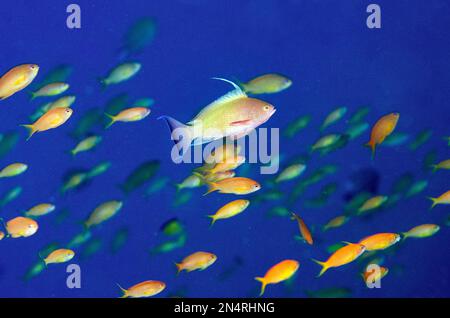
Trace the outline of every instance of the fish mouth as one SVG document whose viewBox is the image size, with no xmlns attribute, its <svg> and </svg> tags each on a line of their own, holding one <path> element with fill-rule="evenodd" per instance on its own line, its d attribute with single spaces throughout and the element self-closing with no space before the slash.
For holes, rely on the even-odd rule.
<svg viewBox="0 0 450 318">
<path fill-rule="evenodd" d="M 269 116 L 270 117 L 275 113 L 277 109 L 275 108 L 274 107 Z"/>
</svg>

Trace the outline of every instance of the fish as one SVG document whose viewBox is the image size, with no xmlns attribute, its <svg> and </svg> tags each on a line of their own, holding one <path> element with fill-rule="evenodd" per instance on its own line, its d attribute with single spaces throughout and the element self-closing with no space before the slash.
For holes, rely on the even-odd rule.
<svg viewBox="0 0 450 318">
<path fill-rule="evenodd" d="M 352 125 L 361 122 L 366 117 L 370 110 L 369 107 L 365 106 L 358 109 L 358 110 L 353 113 L 348 122 L 348 123 Z"/>
<path fill-rule="evenodd" d="M 307 165 L 303 164 L 299 163 L 300 164 L 293 164 L 287 167 L 282 171 L 281 171 L 277 177 L 276 176 L 275 182 L 278 183 L 291 180 L 296 178 L 300 176 L 305 170 Z"/>
<path fill-rule="evenodd" d="M 323 230 L 324 231 L 326 231 L 332 228 L 336 228 L 340 227 L 348 222 L 350 218 L 349 217 L 344 215 L 340 215 L 340 216 L 334 218 L 327 222 L 328 223 L 324 225 Z"/>
<path fill-rule="evenodd" d="M 392 134 L 396 126 L 400 116 L 399 113 L 391 113 L 384 116 L 379 119 L 372 128 L 369 142 L 366 143 L 366 146 L 370 147 L 372 151 L 372 159 L 374 158 L 376 145 L 382 144 L 385 139 L 391 134 Z"/>
<path fill-rule="evenodd" d="M 430 209 L 434 208 L 436 205 L 441 204 L 447 205 L 450 204 L 450 190 L 449 190 L 438 197 L 437 198 L 433 197 L 427 197 L 432 201 L 432 205 Z"/>
<path fill-rule="evenodd" d="M 50 110 L 40 117 L 37 121 L 30 125 L 21 125 L 29 130 L 29 135 L 27 139 L 28 141 L 36 132 L 40 132 L 56 128 L 60 126 L 66 122 L 71 116 L 74 111 L 70 108 L 57 108 Z"/>
<path fill-rule="evenodd" d="M 230 218 L 236 215 L 241 213 L 249 206 L 250 202 L 249 200 L 234 200 L 221 207 L 216 213 L 212 215 L 208 215 L 208 217 L 212 219 L 211 223 L 211 227 L 217 220 L 221 219 L 225 219 Z"/>
<path fill-rule="evenodd" d="M 78 248 L 87 242 L 91 239 L 92 235 L 91 231 L 87 230 L 85 230 L 77 234 L 71 239 L 67 245 L 67 248 L 71 249 L 74 248 Z"/>
<path fill-rule="evenodd" d="M 10 152 L 16 145 L 19 139 L 19 133 L 18 133 L 14 131 L 10 131 L 12 132 L 7 132 L 4 134 L 0 134 L 0 158 L 1 158 Z"/>
<path fill-rule="evenodd" d="M 182 183 L 175 184 L 177 191 L 179 191 L 183 189 L 187 189 L 200 187 L 203 183 L 202 178 L 203 180 L 203 176 L 199 176 L 198 174 L 192 174 L 181 182 Z"/>
<path fill-rule="evenodd" d="M 370 127 L 368 123 L 366 122 L 360 122 L 350 126 L 345 132 L 345 135 L 348 135 L 349 139 L 350 140 L 351 140 L 355 139 L 361 135 Z"/>
<path fill-rule="evenodd" d="M 23 173 L 28 169 L 28 165 L 27 165 L 23 163 L 13 163 L 3 168 L 0 172 L 0 178 L 11 177 L 13 177 L 19 175 Z"/>
<path fill-rule="evenodd" d="M 211 174 L 206 175 L 201 178 L 208 182 L 217 182 L 222 180 L 231 178 L 235 177 L 236 173 L 234 171 L 230 170 L 226 171 L 223 171 Z"/>
<path fill-rule="evenodd" d="M 61 97 L 55 101 L 47 103 L 38 108 L 33 114 L 29 117 L 31 121 L 34 121 L 38 119 L 47 112 L 56 108 L 67 108 L 71 107 L 74 103 L 76 99 L 76 96 L 71 95 L 69 96 L 65 96 Z"/>
<path fill-rule="evenodd" d="M 8 233 L 12 238 L 29 237 L 35 234 L 39 227 L 37 222 L 33 219 L 19 216 L 6 222 L 5 228 Z"/>
<path fill-rule="evenodd" d="M 433 170 L 431 171 L 436 172 L 438 170 L 442 169 L 443 170 L 450 170 L 450 159 L 446 159 L 448 160 L 444 160 L 436 164 L 431 165 L 431 166 Z"/>
<path fill-rule="evenodd" d="M 349 263 L 353 261 L 359 257 L 365 250 L 365 246 L 357 243 L 346 243 L 348 244 L 339 249 L 335 252 L 324 262 L 318 261 L 314 259 L 312 260 L 323 267 L 318 275 L 318 277 L 323 275 L 328 269 L 341 266 Z"/>
<path fill-rule="evenodd" d="M 226 161 L 216 163 L 212 168 L 206 167 L 202 167 L 198 170 L 207 175 L 210 175 L 218 173 L 236 169 L 244 163 L 245 163 L 246 158 L 243 156 L 236 156 L 238 157 L 230 158 L 226 158 Z"/>
<path fill-rule="evenodd" d="M 90 214 L 88 218 L 84 223 L 85 227 L 88 229 L 92 227 L 100 224 L 108 220 L 118 213 L 121 209 L 123 205 L 122 201 L 118 201 L 112 200 L 114 201 L 108 201 L 103 203 L 96 207 L 94 211 Z"/>
<path fill-rule="evenodd" d="M 217 258 L 215 254 L 207 252 L 200 251 L 192 254 L 186 257 L 179 263 L 175 263 L 177 268 L 177 272 L 179 273 L 184 270 L 190 272 L 196 270 L 204 270 L 216 262 Z"/>
<path fill-rule="evenodd" d="M 36 91 L 31 93 L 32 99 L 31 97 L 32 100 L 38 97 L 44 97 L 55 96 L 63 93 L 68 89 L 70 85 L 68 83 L 60 82 L 53 82 L 55 83 L 50 83 L 40 88 Z"/>
<path fill-rule="evenodd" d="M 215 182 L 211 182 L 207 183 L 209 187 L 208 191 L 204 195 L 208 194 L 215 191 L 219 191 L 219 193 L 225 193 L 241 195 L 252 193 L 261 189 L 261 185 L 257 182 L 251 179 L 243 177 L 234 177 Z"/>
<path fill-rule="evenodd" d="M 359 208 L 358 210 L 358 214 L 360 214 L 376 209 L 380 207 L 387 201 L 388 197 L 388 196 L 379 195 L 370 198 L 363 203 Z"/>
<path fill-rule="evenodd" d="M 6 73 L 0 77 L 0 100 L 3 100 L 22 90 L 28 86 L 34 79 L 37 75 L 39 70 L 39 66 L 35 64 L 24 64 L 13 67 Z"/>
<path fill-rule="evenodd" d="M 390 247 L 400 241 L 401 237 L 399 234 L 393 233 L 379 233 L 366 237 L 359 241 L 359 244 L 364 245 L 366 249 L 366 251 L 372 251 L 383 250 Z"/>
<path fill-rule="evenodd" d="M 310 231 L 303 220 L 303 219 L 293 212 L 291 212 L 292 219 L 296 220 L 298 223 L 299 229 L 302 237 L 309 245 L 313 245 L 313 239 Z"/>
<path fill-rule="evenodd" d="M 261 296 L 264 294 L 266 286 L 269 284 L 276 284 L 280 282 L 285 281 L 291 278 L 297 271 L 300 265 L 298 261 L 289 259 L 280 262 L 271 267 L 266 273 L 263 277 L 255 277 L 255 280 L 261 282 L 261 290 L 259 296 Z"/>
<path fill-rule="evenodd" d="M 312 151 L 313 151 L 329 147 L 333 146 L 333 144 L 337 143 L 341 136 L 340 134 L 330 134 L 321 137 L 312 145 L 311 150 Z"/>
<path fill-rule="evenodd" d="M 428 181 L 426 180 L 419 180 L 412 184 L 410 188 L 408 190 L 406 194 L 406 197 L 410 197 L 418 194 L 422 192 L 426 189 L 428 185 Z"/>
<path fill-rule="evenodd" d="M 103 161 L 93 167 L 86 173 L 86 177 L 89 179 L 95 177 L 96 177 L 104 173 L 109 170 L 112 165 L 113 164 L 109 161 Z"/>
<path fill-rule="evenodd" d="M 258 94 L 268 94 L 277 93 L 282 91 L 288 88 L 292 85 L 292 80 L 285 76 L 278 74 L 273 73 L 269 74 L 265 74 L 257 77 L 253 79 L 248 82 L 238 84 L 242 87 L 244 92 L 255 95 Z"/>
<path fill-rule="evenodd" d="M 335 123 L 344 117 L 347 112 L 347 107 L 339 107 L 330 113 L 325 119 L 320 128 L 321 131 L 325 130 L 327 128 L 331 125 Z"/>
<path fill-rule="evenodd" d="M 170 182 L 170 178 L 166 177 L 160 177 L 152 182 L 147 188 L 145 192 L 146 195 L 149 196 L 158 192 L 165 188 L 169 183 Z"/>
<path fill-rule="evenodd" d="M 98 145 L 102 140 L 102 136 L 91 136 L 84 139 L 77 144 L 75 148 L 71 150 L 71 154 L 74 156 L 79 153 L 82 152 L 88 151 L 92 149 Z"/>
<path fill-rule="evenodd" d="M 130 63 L 124 63 L 119 65 L 111 70 L 107 77 L 100 79 L 101 84 L 105 87 L 114 84 L 118 84 L 127 80 L 128 80 L 134 76 L 139 72 L 141 68 L 141 63 L 132 62 Z"/>
<path fill-rule="evenodd" d="M 180 221 L 176 218 L 172 218 L 164 223 L 159 230 L 163 231 L 161 232 L 167 236 L 176 236 L 180 235 L 184 233 L 184 227 Z"/>
<path fill-rule="evenodd" d="M 74 138 L 78 140 L 84 137 L 88 137 L 93 131 L 95 126 L 104 118 L 102 113 L 99 108 L 90 108 L 84 113 L 78 121 L 74 130 L 71 131 L 70 135 Z"/>
<path fill-rule="evenodd" d="M 145 281 L 135 285 L 127 289 L 123 289 L 120 285 L 117 284 L 123 294 L 120 298 L 138 298 L 149 297 L 154 296 L 160 293 L 166 288 L 166 283 L 159 281 L 148 280 L 150 281 Z"/>
<path fill-rule="evenodd" d="M 249 97 L 234 83 L 224 79 L 219 79 L 231 83 L 235 89 L 214 101 L 204 108 L 191 120 L 185 125 L 171 117 L 167 116 L 162 116 L 157 119 L 164 119 L 167 123 L 171 132 L 171 136 L 179 152 L 185 153 L 185 147 L 190 147 L 191 144 L 198 145 L 211 142 L 226 137 L 233 139 L 237 139 L 245 136 L 264 123 L 275 113 L 276 109 L 270 104 L 261 100 Z"/>
<path fill-rule="evenodd" d="M 111 251 L 113 254 L 117 253 L 120 249 L 124 247 L 128 239 L 129 235 L 129 230 L 126 228 L 122 228 L 115 232 L 115 233 L 111 243 Z"/>
<path fill-rule="evenodd" d="M 440 230 L 440 226 L 435 224 L 423 224 L 412 228 L 408 231 L 402 233 L 403 237 L 403 239 L 410 238 L 424 238 L 432 236 Z"/>
<path fill-rule="evenodd" d="M 0 241 L 4 239 L 2 238 L 5 238 L 6 234 L 2 231 L 0 231 Z"/>
<path fill-rule="evenodd" d="M 73 67 L 69 65 L 65 64 L 60 64 L 52 69 L 46 74 L 45 74 L 43 79 L 36 85 L 38 89 L 43 87 L 49 84 L 57 82 L 66 82 L 69 78 L 71 75 L 73 71 Z"/>
<path fill-rule="evenodd" d="M 310 115 L 305 115 L 300 117 L 289 123 L 283 132 L 283 135 L 289 138 L 291 138 L 295 136 L 298 132 L 306 128 L 309 124 L 311 120 L 312 119 Z"/>
<path fill-rule="evenodd" d="M 143 119 L 148 116 L 151 112 L 152 111 L 148 108 L 144 107 L 132 107 L 134 108 L 130 108 L 123 110 L 116 115 L 112 115 L 105 113 L 107 117 L 111 119 L 110 123 L 104 128 L 108 128 L 116 122 L 130 122 L 139 121 Z"/>
<path fill-rule="evenodd" d="M 150 253 L 153 255 L 164 253 L 168 253 L 176 249 L 178 249 L 184 247 L 185 243 L 186 243 L 187 237 L 184 233 L 174 240 L 164 242 L 151 249 Z"/>
<path fill-rule="evenodd" d="M 416 137 L 413 141 L 409 146 L 410 149 L 414 151 L 416 150 L 424 144 L 431 138 L 433 133 L 432 130 L 428 129 L 425 129 L 418 133 Z"/>
<path fill-rule="evenodd" d="M 78 172 L 76 173 L 70 174 L 65 180 L 62 187 L 61 188 L 61 193 L 63 194 L 70 190 L 77 188 L 84 184 L 88 179 L 88 173 L 84 172 Z"/>
<path fill-rule="evenodd" d="M 157 24 L 155 19 L 151 17 L 144 17 L 132 23 L 134 24 L 127 30 L 124 39 L 124 45 L 122 49 L 123 55 L 127 56 L 131 54 L 140 52 L 141 51 L 152 42 L 155 36 L 157 28 Z"/>
<path fill-rule="evenodd" d="M 37 217 L 45 215 L 50 213 L 54 211 L 56 207 L 55 206 L 55 205 L 48 203 L 41 203 L 31 208 L 24 213 L 26 217 Z"/>
<path fill-rule="evenodd" d="M 0 207 L 4 207 L 5 205 L 19 197 L 22 192 L 23 188 L 19 186 L 17 186 L 11 189 L 7 192 L 6 193 L 0 201 Z"/>
<path fill-rule="evenodd" d="M 46 266 L 50 264 L 64 263 L 69 261 L 75 256 L 75 252 L 73 250 L 69 249 L 58 249 L 52 252 L 44 259 L 43 260 Z"/>
<path fill-rule="evenodd" d="M 142 186 L 150 180 L 157 172 L 160 166 L 160 162 L 157 160 L 151 160 L 142 163 L 138 167 L 134 169 L 131 173 L 119 187 L 125 192 L 123 193 L 128 194 Z"/>
</svg>

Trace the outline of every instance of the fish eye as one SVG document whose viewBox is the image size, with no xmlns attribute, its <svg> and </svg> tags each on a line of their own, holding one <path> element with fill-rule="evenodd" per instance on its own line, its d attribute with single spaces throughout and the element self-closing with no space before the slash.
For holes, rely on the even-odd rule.
<svg viewBox="0 0 450 318">
<path fill-rule="evenodd" d="M 264 111 L 269 111 L 270 110 L 270 106 L 268 105 L 266 105 L 263 107 Z"/>
</svg>

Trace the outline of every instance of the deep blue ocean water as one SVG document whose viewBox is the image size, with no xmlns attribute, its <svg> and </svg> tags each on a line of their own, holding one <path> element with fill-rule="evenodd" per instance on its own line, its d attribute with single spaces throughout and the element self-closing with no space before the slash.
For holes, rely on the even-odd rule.
<svg viewBox="0 0 450 318">
<path fill-rule="evenodd" d="M 36 63 L 41 67 L 36 82 L 57 65 L 67 64 L 73 67 L 69 93 L 77 96 L 73 115 L 67 123 L 55 130 L 39 133 L 26 142 L 26 132 L 18 125 L 29 122 L 28 117 L 45 99 L 29 101 L 28 88 L 0 103 L 1 132 L 18 131 L 21 137 L 15 148 L 0 159 L 0 167 L 15 162 L 26 162 L 30 167 L 22 176 L 0 180 L 0 194 L 18 185 L 24 188 L 22 194 L 0 210 L 1 217 L 8 220 L 33 205 L 46 201 L 52 202 L 58 207 L 54 213 L 39 219 L 40 229 L 33 237 L 19 239 L 6 238 L 0 242 L 0 297 L 119 297 L 118 283 L 126 287 L 148 279 L 163 280 L 168 286 L 158 297 L 182 294 L 189 297 L 236 297 L 257 296 L 260 285 L 253 279 L 281 260 L 291 258 L 301 263 L 293 285 L 269 285 L 265 295 L 271 297 L 307 297 L 306 292 L 335 287 L 351 289 L 351 297 L 450 297 L 448 265 L 450 261 L 448 228 L 444 224 L 450 209 L 441 205 L 430 211 L 427 196 L 437 196 L 448 190 L 449 180 L 448 170 L 432 174 L 421 169 L 425 153 L 435 149 L 439 160 L 448 159 L 450 149 L 442 138 L 449 135 L 450 63 L 449 17 L 450 5 L 447 1 L 376 1 L 382 8 L 382 29 L 368 29 L 366 7 L 371 1 L 242 0 L 230 1 L 182 0 L 176 1 L 15 1 L 2 2 L 1 15 L 0 73 L 22 63 Z M 371 107 L 366 120 L 372 125 L 381 116 L 394 111 L 401 113 L 396 130 L 413 136 L 424 129 L 432 129 L 432 138 L 415 152 L 406 146 L 379 147 L 374 161 L 370 161 L 370 151 L 362 145 L 369 139 L 369 131 L 340 150 L 323 157 L 314 154 L 304 175 L 326 164 L 337 164 L 340 171 L 308 189 L 293 206 L 309 225 L 320 225 L 342 212 L 349 176 L 360 169 L 370 167 L 380 174 L 379 194 L 389 193 L 394 181 L 405 172 L 411 172 L 416 180 L 427 179 L 430 185 L 423 193 L 411 199 L 403 199 L 394 207 L 375 213 L 370 219 L 354 218 L 342 228 L 324 233 L 317 231 L 313 247 L 294 241 L 299 227 L 287 218 L 268 217 L 266 211 L 276 203 L 267 202 L 249 207 L 243 214 L 217 223 L 210 229 L 206 216 L 235 197 L 216 193 L 203 197 L 204 188 L 192 190 L 193 197 L 187 204 L 173 207 L 176 189 L 171 185 L 185 179 L 195 165 L 173 163 L 170 157 L 171 143 L 166 125 L 155 118 L 168 114 L 186 123 L 201 108 L 230 89 L 227 84 L 211 80 L 215 76 L 246 80 L 269 71 L 284 74 L 293 80 L 293 86 L 278 94 L 259 96 L 276 106 L 277 112 L 263 127 L 284 128 L 294 117 L 312 115 L 311 125 L 292 139 L 281 138 L 280 151 L 288 159 L 302 153 L 319 137 L 319 126 L 327 114 L 338 106 L 347 106 L 350 114 L 363 106 Z M 367 289 L 359 275 L 361 267 L 356 262 L 330 271 L 316 279 L 320 267 L 309 259 L 326 260 L 326 246 L 341 241 L 354 241 L 378 232 L 403 232 L 422 223 L 439 223 L 442 229 L 432 238 L 407 240 L 395 253 L 386 253 L 384 266 L 391 268 L 380 289 Z M 26 283 L 22 279 L 29 267 L 38 260 L 38 251 L 51 242 L 65 243 L 82 230 L 81 223 L 98 204 L 113 199 L 125 201 L 120 214 L 93 230 L 93 238 L 102 241 L 102 249 L 83 261 L 78 254 L 71 262 L 81 266 L 81 289 L 66 288 L 66 265 L 53 265 Z M 67 153 L 77 142 L 69 136 L 84 112 L 93 107 L 103 107 L 112 97 L 125 92 L 131 102 L 144 96 L 155 99 L 151 115 L 140 122 L 115 125 L 107 130 L 95 129 L 103 138 L 101 145 L 93 151 L 74 157 Z M 143 64 L 137 77 L 103 91 L 97 80 L 120 62 L 120 50 L 126 30 L 141 17 L 153 17 L 157 24 L 155 38 L 143 51 L 129 58 Z M 156 195 L 144 198 L 145 186 L 126 196 L 117 186 L 141 163 L 153 159 L 162 163 L 156 177 L 168 176 L 172 182 Z M 62 196 L 58 193 L 64 174 L 71 169 L 88 168 L 104 160 L 112 162 L 112 168 L 81 189 Z M 165 240 L 159 229 L 162 223 L 175 216 L 184 223 L 187 233 L 187 245 L 170 253 L 150 257 L 149 250 Z M 211 251 L 218 256 L 217 262 L 207 270 L 176 275 L 174 263 L 197 250 Z M 317 194 L 321 186 L 334 181 L 340 186 L 322 209 L 304 208 L 304 200 Z M 72 2 L 81 6 L 82 28 L 73 30 L 66 28 L 66 6 Z M 123 228 L 129 229 L 129 240 L 116 255 L 109 252 L 114 233 Z M 269 177 L 258 175 L 258 164 L 250 166 L 252 177 L 263 183 Z M 71 213 L 60 225 L 55 222 L 64 207 Z M 343 119 L 328 131 L 344 131 L 347 126 Z M 281 185 L 282 192 L 293 190 L 294 181 Z M 219 279 L 230 267 L 235 269 L 226 279 Z M 238 256 L 242 265 L 233 265 Z"/>
</svg>

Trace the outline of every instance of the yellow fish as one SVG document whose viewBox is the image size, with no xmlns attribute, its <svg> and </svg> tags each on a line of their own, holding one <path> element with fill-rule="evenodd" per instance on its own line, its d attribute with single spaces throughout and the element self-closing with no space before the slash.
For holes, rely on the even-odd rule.
<svg viewBox="0 0 450 318">
<path fill-rule="evenodd" d="M 31 236 L 37 232 L 38 228 L 38 224 L 35 220 L 28 218 L 19 216 L 15 218 L 8 221 L 5 226 L 8 233 L 12 238 L 27 237 Z"/>
<path fill-rule="evenodd" d="M 275 284 L 289 279 L 295 274 L 299 267 L 299 262 L 295 260 L 291 260 L 287 259 L 289 260 L 284 260 L 271 267 L 266 273 L 263 277 L 255 277 L 255 281 L 256 280 L 262 283 L 260 295 L 261 296 L 264 294 L 266 286 L 269 284 Z"/>
<path fill-rule="evenodd" d="M 43 204 L 39 204 L 31 208 L 23 214 L 27 215 L 25 216 L 33 217 L 37 217 L 45 215 L 55 210 L 55 205 L 48 203 L 41 203 Z"/>
<path fill-rule="evenodd" d="M 238 156 L 234 158 L 227 158 L 227 160 L 223 162 L 216 163 L 213 168 L 209 169 L 208 168 L 204 169 L 198 169 L 200 170 L 204 173 L 208 175 L 222 172 L 235 169 L 244 163 L 246 158 L 243 156 Z"/>
<path fill-rule="evenodd" d="M 359 244 L 365 245 L 366 251 L 370 251 L 383 250 L 399 242 L 400 238 L 401 238 L 399 234 L 393 233 L 379 233 L 366 237 L 359 241 Z"/>
<path fill-rule="evenodd" d="M 253 79 L 246 83 L 241 83 L 240 85 L 246 93 L 255 94 L 267 94 L 276 93 L 284 90 L 288 88 L 292 85 L 292 80 L 282 75 L 278 74 L 264 74 L 266 75 L 259 76 Z"/>
<path fill-rule="evenodd" d="M 176 184 L 175 185 L 178 191 L 183 189 L 187 189 L 194 188 L 201 186 L 203 184 L 202 177 L 194 173 L 195 174 L 191 175 L 185 179 L 180 183 Z"/>
<path fill-rule="evenodd" d="M 381 144 L 385 139 L 388 136 L 393 132 L 397 124 L 399 117 L 399 113 L 391 113 L 384 116 L 379 119 L 372 128 L 370 140 L 366 145 L 372 149 L 372 159 L 374 158 L 376 145 Z"/>
<path fill-rule="evenodd" d="M 313 259 L 313 261 L 323 267 L 318 276 L 319 277 L 321 276 L 330 268 L 338 267 L 349 263 L 353 261 L 359 257 L 366 249 L 364 245 L 356 243 L 345 243 L 348 245 L 343 246 L 336 251 L 329 257 L 327 261 L 323 262 L 319 261 Z"/>
<path fill-rule="evenodd" d="M 5 99 L 28 86 L 32 82 L 36 76 L 39 70 L 39 66 L 35 64 L 25 64 L 14 67 L 6 73 L 0 78 L 0 99 Z"/>
<path fill-rule="evenodd" d="M 388 197 L 386 196 L 378 195 L 380 196 L 375 196 L 370 198 L 367 200 L 359 207 L 358 212 L 359 213 L 367 212 L 368 211 L 378 208 L 384 203 L 387 201 Z"/>
<path fill-rule="evenodd" d="M 219 193 L 224 193 L 242 195 L 252 193 L 261 189 L 261 185 L 257 182 L 251 179 L 243 177 L 235 177 L 226 179 L 216 182 L 208 182 L 209 189 L 204 195 L 208 194 L 215 191 L 219 191 Z"/>
<path fill-rule="evenodd" d="M 69 261 L 75 256 L 75 252 L 73 250 L 67 249 L 58 249 L 53 251 L 43 260 L 45 264 L 46 265 L 60 263 L 64 263 Z"/>
<path fill-rule="evenodd" d="M 192 254 L 184 258 L 181 263 L 175 263 L 179 274 L 183 270 L 190 272 L 196 270 L 203 270 L 207 268 L 213 264 L 217 260 L 217 256 L 211 253 L 199 251 Z"/>
<path fill-rule="evenodd" d="M 163 282 L 159 281 L 155 281 L 149 280 L 150 281 L 145 281 L 135 285 L 127 289 L 123 289 L 120 285 L 118 285 L 121 290 L 124 294 L 120 298 L 137 298 L 148 297 L 156 295 L 163 291 L 167 285 Z"/>
<path fill-rule="evenodd" d="M 327 231 L 329 229 L 333 228 L 337 228 L 343 225 L 348 222 L 349 219 L 350 218 L 344 215 L 342 215 L 332 219 L 323 227 L 323 231 Z"/>
<path fill-rule="evenodd" d="M 72 108 L 56 108 L 51 110 L 50 110 L 43 115 L 35 122 L 31 125 L 21 125 L 30 130 L 29 131 L 29 135 L 27 139 L 28 141 L 34 133 L 56 128 L 63 124 L 69 119 L 73 112 Z"/>
<path fill-rule="evenodd" d="M 107 128 L 111 126 L 113 124 L 118 121 L 121 122 L 129 122 L 138 121 L 143 119 L 149 115 L 151 111 L 149 108 L 143 107 L 132 107 L 134 108 L 130 108 L 123 110 L 118 114 L 114 116 L 107 114 L 105 115 L 108 116 L 111 120 L 111 122 L 105 127 Z"/>
<path fill-rule="evenodd" d="M 101 204 L 93 211 L 85 222 L 84 225 L 85 223 L 86 229 L 104 222 L 108 220 L 118 213 L 122 207 L 123 203 L 120 201 L 108 201 Z"/>
<path fill-rule="evenodd" d="M 101 142 L 102 138 L 101 136 L 91 136 L 84 139 L 77 144 L 75 148 L 71 150 L 71 154 L 74 155 L 79 154 L 77 153 L 82 152 L 90 150 L 95 147 Z"/>
<path fill-rule="evenodd" d="M 103 85 L 106 86 L 113 84 L 117 84 L 127 80 L 137 74 L 141 68 L 141 64 L 139 63 L 123 63 L 112 70 L 106 78 L 100 80 Z"/>
<path fill-rule="evenodd" d="M 440 169 L 446 170 L 450 170 L 450 159 L 449 159 L 442 161 L 437 164 L 432 165 L 433 171 L 434 172 Z"/>
<path fill-rule="evenodd" d="M 26 171 L 28 167 L 26 164 L 20 163 L 14 163 L 7 166 L 0 171 L 0 178 L 9 177 L 11 177 L 19 175 Z"/>
<path fill-rule="evenodd" d="M 233 201 L 228 203 L 222 207 L 213 215 L 207 215 L 212 219 L 211 226 L 219 219 L 225 219 L 230 218 L 242 212 L 249 206 L 250 202 L 251 201 L 245 200 L 235 200 Z"/>
<path fill-rule="evenodd" d="M 226 171 L 223 171 L 212 174 L 209 174 L 203 177 L 206 183 L 207 182 L 217 182 L 225 179 L 232 178 L 234 177 L 236 173 L 234 171 L 230 170 Z"/>
<path fill-rule="evenodd" d="M 409 238 L 424 238 L 432 236 L 440 230 L 439 226 L 435 224 L 422 224 L 411 229 L 407 232 L 402 233 L 404 238 L 404 239 Z"/>
<path fill-rule="evenodd" d="M 268 103 L 257 99 L 248 97 L 235 83 L 224 79 L 219 79 L 231 83 L 235 89 L 216 100 L 204 108 L 190 121 L 186 125 L 168 116 L 162 116 L 157 119 L 165 119 L 171 131 L 171 136 L 177 147 L 180 152 L 184 153 L 191 144 L 198 145 L 227 137 L 234 139 L 240 138 L 248 134 L 256 128 L 267 121 L 275 112 L 275 108 Z"/>
<path fill-rule="evenodd" d="M 450 204 L 450 190 L 437 197 L 438 198 L 430 197 L 428 198 L 432 201 L 432 205 L 431 208 L 432 208 L 439 204 Z"/>
<path fill-rule="evenodd" d="M 32 99 L 39 97 L 55 96 L 61 94 L 67 90 L 69 88 L 69 84 L 61 82 L 54 82 L 56 83 L 51 83 L 46 85 L 38 90 L 38 91 L 31 93 L 32 97 Z"/>
<path fill-rule="evenodd" d="M 282 171 L 280 173 L 275 180 L 276 183 L 287 181 L 294 179 L 301 175 L 305 170 L 306 169 L 306 165 L 302 164 L 293 164 L 287 167 Z"/>
</svg>

